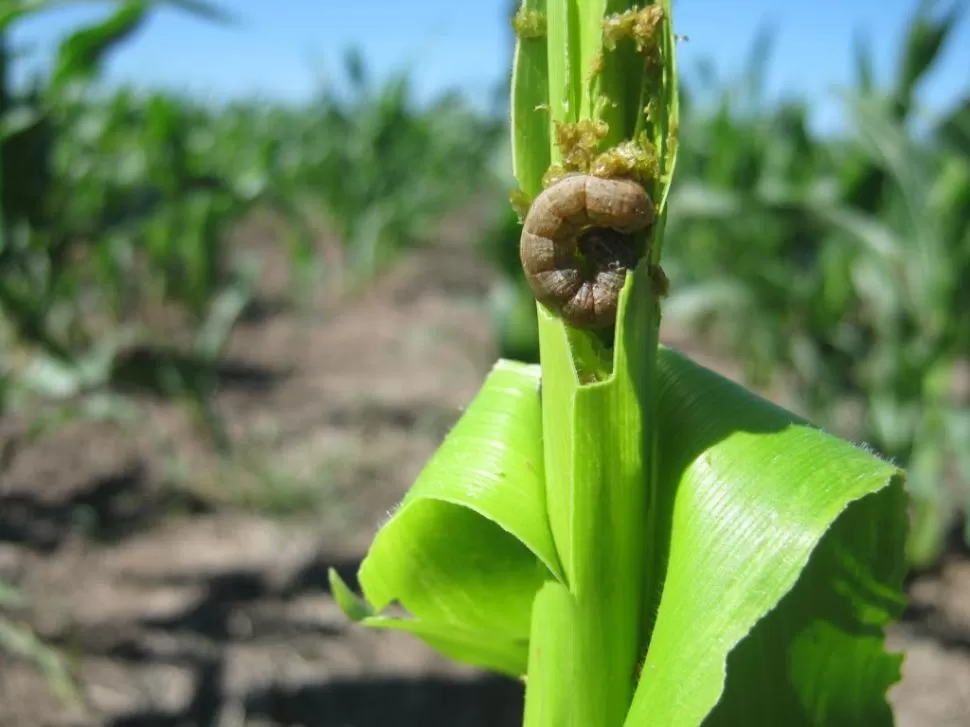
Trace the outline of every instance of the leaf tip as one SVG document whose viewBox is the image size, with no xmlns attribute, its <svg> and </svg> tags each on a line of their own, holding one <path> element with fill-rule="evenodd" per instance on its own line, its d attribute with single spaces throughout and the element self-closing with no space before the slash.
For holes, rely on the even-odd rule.
<svg viewBox="0 0 970 727">
<path fill-rule="evenodd" d="M 359 622 L 375 615 L 373 609 L 361 598 L 355 595 L 343 580 L 335 569 L 331 566 L 328 570 L 328 579 L 332 595 L 340 608 L 349 619 L 355 622 Z"/>
</svg>

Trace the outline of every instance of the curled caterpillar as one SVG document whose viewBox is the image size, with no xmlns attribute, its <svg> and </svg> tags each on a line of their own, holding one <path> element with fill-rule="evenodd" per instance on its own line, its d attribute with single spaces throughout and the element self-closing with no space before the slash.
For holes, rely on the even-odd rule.
<svg viewBox="0 0 970 727">
<path fill-rule="evenodd" d="M 649 227 L 655 220 L 655 209 L 647 192 L 636 182 L 626 179 L 608 179 L 582 174 L 570 174 L 546 189 L 535 199 L 526 217 L 520 241 L 520 258 L 530 286 L 537 300 L 560 314 L 566 322 L 576 327 L 598 328 L 609 327 L 615 323 L 619 294 L 625 282 L 626 271 L 636 265 L 638 256 L 629 236 Z"/>
</svg>

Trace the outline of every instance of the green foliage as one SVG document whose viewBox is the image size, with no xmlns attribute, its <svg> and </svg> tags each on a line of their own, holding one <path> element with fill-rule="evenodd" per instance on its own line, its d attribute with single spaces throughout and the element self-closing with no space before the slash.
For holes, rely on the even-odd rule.
<svg viewBox="0 0 970 727">
<path fill-rule="evenodd" d="M 208 122 L 205 112 L 187 103 L 158 95 L 142 98 L 127 90 L 106 99 L 99 96 L 97 82 L 101 60 L 146 22 L 153 2 L 117 2 L 104 19 L 68 34 L 61 42 L 50 71 L 17 90 L 11 84 L 14 56 L 8 46 L 9 25 L 53 4 L 25 3 L 7 17 L 0 36 L 0 116 L 2 120 L 2 244 L 0 248 L 0 329 L 4 346 L 17 352 L 20 363 L 12 373 L 15 393 L 39 394 L 59 400 L 99 391 L 118 383 L 165 382 L 160 389 L 170 395 L 186 394 L 204 409 L 207 389 L 211 388 L 211 366 L 224 340 L 213 340 L 214 333 L 228 334 L 227 312 L 241 313 L 253 274 L 229 268 L 224 245 L 229 226 L 255 207 L 257 196 L 240 192 L 226 167 L 219 169 L 195 138 Z M 190 318 L 195 339 L 189 354 L 159 349 L 137 317 L 153 306 L 169 306 Z M 202 3 L 189 3 L 197 13 L 208 8 Z M 153 354 L 140 355 L 148 345 Z"/>
<path fill-rule="evenodd" d="M 412 100 L 406 72 L 376 85 L 360 57 L 352 53 L 345 60 L 346 83 L 325 84 L 311 104 L 299 108 L 246 100 L 219 107 L 172 94 L 121 89 L 108 92 L 99 84 L 100 63 L 146 22 L 157 3 L 116 2 L 100 21 L 65 35 L 48 71 L 17 90 L 9 82 L 16 57 L 6 45 L 8 25 L 57 4 L 26 2 L 5 15 L 0 44 L 0 111 L 2 138 L 3 241 L 0 250 L 0 344 L 18 353 L 8 372 L 0 406 L 38 394 L 58 400 L 124 388 L 186 398 L 211 426 L 220 446 L 227 445 L 210 405 L 219 355 L 235 323 L 252 299 L 256 268 L 229 248 L 231 230 L 256 210 L 273 210 L 287 223 L 283 233 L 302 294 L 319 281 L 316 222 L 338 237 L 340 254 L 330 257 L 327 284 L 341 283 L 336 274 L 349 272 L 354 282 L 370 277 L 408 247 L 426 241 L 433 222 L 478 190 L 503 125 L 497 119 L 474 111 L 455 93 L 421 106 Z M 213 20 L 228 20 L 220 11 L 201 2 L 169 3 Z M 175 321 L 177 332 L 151 321 Z"/>
<path fill-rule="evenodd" d="M 356 281 L 373 274 L 410 246 L 424 242 L 434 221 L 478 190 L 504 124 L 496 118 L 472 110 L 458 94 L 448 94 L 420 107 L 412 98 L 406 72 L 377 86 L 356 54 L 346 57 L 347 88 L 327 84 L 309 105 L 295 108 L 254 101 L 217 106 L 171 93 L 104 88 L 100 83 L 102 63 L 148 22 L 155 7 L 170 5 L 211 21 L 231 21 L 224 11 L 199 0 L 127 1 L 106 4 L 102 18 L 63 36 L 46 71 L 17 86 L 12 81 L 22 57 L 10 47 L 11 29 L 34 14 L 68 4 L 54 0 L 18 0 L 0 9 L 0 410 L 21 409 L 33 424 L 22 437 L 1 443 L 0 472 L 10 463 L 18 447 L 70 418 L 128 420 L 135 412 L 126 395 L 131 391 L 184 399 L 204 419 L 221 450 L 230 445 L 211 404 L 223 346 L 253 297 L 258 269 L 230 249 L 232 228 L 257 211 L 281 212 L 294 271 L 306 282 L 316 282 L 315 213 L 322 208 L 328 232 L 337 234 L 343 255 L 329 272 L 349 271 Z M 68 675 L 55 653 L 0 611 L 0 650 L 32 659 L 64 694 Z M 261 504 L 281 508 L 299 506 L 289 489 Z M 0 609 L 15 593 L 0 582 Z"/>
<path fill-rule="evenodd" d="M 847 137 L 824 141 L 811 132 L 804 103 L 765 104 L 762 90 L 770 36 L 760 36 L 741 87 L 725 89 L 711 109 L 686 92 L 678 115 L 671 27 L 654 37 L 631 14 L 613 20 L 605 43 L 602 19 L 633 4 L 601 0 L 525 0 L 511 92 L 514 185 L 531 198 L 564 155 L 551 122 L 608 121 L 603 149 L 633 141 L 656 151 L 658 166 L 647 181 L 661 212 L 649 258 L 627 282 L 615 341 L 569 329 L 532 299 L 518 261 L 519 218 L 508 207 L 482 248 L 506 279 L 494 298 L 504 357 L 543 362 L 541 367 L 503 360 L 379 537 L 362 569 L 363 600 L 333 581 L 341 606 L 369 626 L 407 630 L 454 658 L 529 679 L 526 724 L 758 723 L 884 723 L 884 689 L 898 677 L 898 661 L 883 652 L 881 629 L 899 610 L 900 471 L 657 346 L 659 254 L 674 284 L 663 314 L 712 332 L 730 345 L 757 382 L 781 371 L 793 375 L 799 403 L 812 417 L 911 466 L 917 516 L 909 551 L 917 563 L 934 557 L 955 496 L 940 486 L 952 460 L 970 484 L 968 407 L 949 391 L 970 358 L 969 299 L 970 244 L 964 212 L 970 202 L 970 98 L 962 100 L 927 131 L 915 128 L 916 94 L 957 20 L 956 9 L 938 18 L 929 2 L 915 16 L 892 89 L 879 93 L 865 48 L 858 47 L 859 88 L 846 102 L 852 120 Z M 227 247 L 228 230 L 258 208 L 272 206 L 286 217 L 294 267 L 308 278 L 316 262 L 311 219 L 337 235 L 339 252 L 328 271 L 364 280 L 428 237 L 433 221 L 494 182 L 484 172 L 506 127 L 449 94 L 423 107 L 414 103 L 405 72 L 377 85 L 357 54 L 345 57 L 342 82 L 324 85 L 310 106 L 296 109 L 252 102 L 217 108 L 171 94 L 100 91 L 99 63 L 145 22 L 156 2 L 115 2 L 103 20 L 64 38 L 49 73 L 12 89 L 9 25 L 58 3 L 23 0 L 0 12 L 0 347 L 0 407 L 26 392 L 72 402 L 39 424 L 52 427 L 64 415 L 118 415 L 120 385 L 187 397 L 220 432 L 209 402 L 222 345 L 253 294 L 254 269 L 238 263 Z M 190 323 L 187 341 L 145 327 L 143 313 L 166 306 Z M 0 641 L 24 654 L 37 644 L 3 621 Z M 168 2 L 215 20 L 226 16 L 196 0 Z M 662 67 L 639 55 L 638 43 L 661 48 Z M 411 612 L 406 619 L 381 613 L 395 599 Z M 676 155 L 679 179 L 667 198 Z"/>
<path fill-rule="evenodd" d="M 499 120 L 474 112 L 459 94 L 448 93 L 419 108 L 412 98 L 409 73 L 401 71 L 377 86 L 361 57 L 353 51 L 344 57 L 343 82 L 326 84 L 308 108 L 289 119 L 290 133 L 282 139 L 280 154 L 299 161 L 292 167 L 292 185 L 305 196 L 322 201 L 327 224 L 340 240 L 347 254 L 344 266 L 354 278 L 367 278 L 388 266 L 404 249 L 427 240 L 431 224 L 478 191 L 486 178 L 483 171 L 505 128 Z"/>
<path fill-rule="evenodd" d="M 647 656 L 627 724 L 694 724 L 718 702 L 711 719 L 724 724 L 782 724 L 803 708 L 817 711 L 800 724 L 883 723 L 885 689 L 898 678 L 898 657 L 884 654 L 879 632 L 901 609 L 902 484 L 894 468 L 778 409 L 666 349 L 661 349 L 656 385 L 662 434 L 655 448 L 659 475 L 648 552 L 654 554 L 644 584 L 650 595 L 642 610 L 638 652 Z M 542 455 L 543 401 L 554 395 L 538 366 L 500 360 L 479 393 L 374 542 L 359 575 L 366 601 L 357 599 L 331 574 L 343 610 L 366 626 L 409 631 L 451 658 L 517 676 L 529 673 L 529 686 L 544 674 L 532 671 L 538 657 L 556 689 L 577 689 L 566 677 L 583 635 L 555 603 L 572 604 L 563 550 L 557 548 L 545 514 L 555 493 Z M 577 430 L 574 457 L 592 471 L 616 472 L 590 437 Z M 575 391 L 590 415 L 608 418 L 605 396 L 620 395 L 618 381 Z M 610 595 L 613 603 L 621 587 L 614 562 L 591 597 Z M 830 648 L 854 666 L 846 672 L 831 673 Z M 579 530 L 571 549 L 576 557 L 595 536 Z M 593 643 L 591 652 L 595 667 L 603 667 L 602 643 Z M 381 613 L 395 601 L 407 609 L 407 617 Z M 561 447 L 570 434 L 560 426 L 554 436 Z M 539 649 L 540 656 L 528 657 L 527 645 Z M 541 718 L 533 724 L 562 724 Z M 805 677 L 789 679 L 791 668 Z M 766 712 L 777 719 L 757 721 Z M 774 606 L 774 616 L 759 620 Z"/>
<path fill-rule="evenodd" d="M 909 548 L 912 563 L 924 566 L 938 557 L 956 505 L 970 513 L 970 464 L 964 443 L 970 424 L 957 388 L 961 369 L 970 354 L 970 330 L 966 317 L 970 244 L 964 213 L 970 196 L 970 157 L 966 146 L 967 100 L 962 98 L 927 129 L 921 127 L 916 95 L 958 21 L 957 5 L 940 15 L 932 2 L 920 3 L 899 53 L 897 76 L 888 90 L 877 89 L 865 46 L 857 46 L 858 87 L 843 97 L 849 133 L 823 140 L 809 130 L 807 105 L 791 100 L 773 108 L 763 102 L 761 80 L 768 55 L 756 49 L 739 87 L 725 87 L 712 107 L 697 108 L 691 97 L 685 125 L 679 182 L 674 189 L 670 275 L 674 286 L 667 317 L 715 335 L 744 366 L 755 384 L 782 374 L 791 385 L 798 407 L 830 428 L 863 441 L 908 469 L 915 519 Z"/>
<path fill-rule="evenodd" d="M 358 575 L 364 595 L 357 597 L 331 572 L 333 592 L 347 615 L 367 626 L 408 631 L 449 657 L 527 679 L 524 724 L 529 727 L 736 724 L 892 724 L 885 691 L 899 678 L 899 657 L 886 653 L 882 630 L 901 610 L 905 516 L 902 474 L 895 466 L 819 429 L 657 344 L 663 288 L 659 265 L 677 147 L 678 101 L 670 2 L 642 8 L 593 0 L 523 0 L 512 82 L 512 151 L 516 180 L 525 196 L 535 199 L 550 174 L 577 159 L 561 142 L 560 127 L 603 130 L 588 145 L 596 155 L 655 160 L 635 171 L 656 202 L 659 220 L 649 233 L 649 248 L 621 291 L 615 329 L 606 334 L 575 328 L 536 302 L 540 365 L 501 360 L 392 516 L 378 533 Z M 505 245 L 495 259 L 511 275 L 511 255 Z M 405 616 L 385 612 L 393 603 L 405 607 Z"/>
<path fill-rule="evenodd" d="M 811 130 L 809 104 L 795 97 L 769 103 L 764 80 L 771 61 L 772 36 L 766 27 L 757 37 L 738 79 L 722 79 L 708 63 L 701 63 L 682 88 L 681 148 L 670 216 L 670 249 L 664 265 L 673 286 L 663 314 L 669 324 L 688 327 L 737 359 L 754 386 L 778 379 L 790 390 L 797 408 L 834 431 L 866 443 L 909 470 L 915 517 L 909 548 L 912 564 L 929 565 L 939 556 L 947 532 L 962 509 L 970 544 L 970 456 L 964 443 L 970 435 L 967 371 L 970 359 L 970 329 L 964 311 L 970 303 L 970 239 L 964 213 L 970 203 L 970 89 L 929 121 L 917 97 L 962 17 L 960 4 L 918 3 L 896 57 L 896 75 L 884 89 L 877 81 L 867 44 L 861 36 L 855 46 L 857 85 L 842 95 L 846 132 L 825 137 Z M 502 276 L 493 304 L 503 356 L 538 361 L 538 338 L 532 303 L 518 273 L 518 229 L 511 213 L 483 241 Z"/>
</svg>

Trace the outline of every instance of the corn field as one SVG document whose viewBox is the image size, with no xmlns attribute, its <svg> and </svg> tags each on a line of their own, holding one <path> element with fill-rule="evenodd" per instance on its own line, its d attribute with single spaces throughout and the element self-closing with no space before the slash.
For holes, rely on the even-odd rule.
<svg viewBox="0 0 970 727">
<path fill-rule="evenodd" d="M 31 411 L 36 438 L 68 418 L 121 418 L 130 412 L 132 391 L 181 400 L 203 421 L 217 449 L 232 449 L 211 399 L 224 346 L 253 301 L 259 262 L 234 254 L 227 241 L 235 227 L 262 213 L 279 220 L 279 241 L 288 251 L 295 291 L 356 290 L 425 241 L 441 216 L 471 202 L 486 207 L 494 225 L 471 241 L 498 276 L 489 305 L 502 354 L 536 361 L 535 307 L 518 262 L 518 220 L 509 203 L 508 150 L 505 112 L 476 112 L 458 92 L 418 106 L 406 74 L 376 81 L 360 54 L 347 53 L 341 83 L 323 88 L 302 108 L 245 100 L 223 105 L 132 88 L 107 89 L 98 81 L 104 56 L 118 52 L 155 10 L 151 2 L 118 2 L 101 22 L 64 36 L 47 72 L 15 85 L 13 70 L 22 59 L 10 36 L 16 25 L 48 3 L 19 0 L 0 11 L 0 416 Z M 808 101 L 767 102 L 761 80 L 771 60 L 767 35 L 752 50 L 747 70 L 739 79 L 685 79 L 679 167 L 670 202 L 666 272 L 671 282 L 664 323 L 687 329 L 738 361 L 752 386 L 781 380 L 798 408 L 817 424 L 864 443 L 908 469 L 913 521 L 909 558 L 914 566 L 930 566 L 940 557 L 952 532 L 960 531 L 970 545 L 970 107 L 970 89 L 928 120 L 915 99 L 961 18 L 957 9 L 942 15 L 920 6 L 896 59 L 897 75 L 888 87 L 877 87 L 867 48 L 857 48 L 856 86 L 840 99 L 849 122 L 842 134 L 822 136 L 810 129 Z M 34 654 L 53 673 L 60 675 L 44 648 L 13 626 L 15 593 L 0 582 L 0 646 Z M 220 22 L 221 15 L 202 3 L 178 2 L 202 22 Z M 9 460 L 23 441 L 6 441 L 0 450 L 0 475 Z M 336 249 L 316 244 L 323 231 L 339 242 Z"/>
</svg>

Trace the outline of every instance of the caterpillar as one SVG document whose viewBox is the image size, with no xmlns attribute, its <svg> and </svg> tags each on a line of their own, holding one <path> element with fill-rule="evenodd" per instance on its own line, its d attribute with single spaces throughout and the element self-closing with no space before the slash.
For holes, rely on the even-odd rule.
<svg viewBox="0 0 970 727">
<path fill-rule="evenodd" d="M 630 234 L 645 230 L 654 222 L 656 213 L 653 203 L 643 187 L 630 179 L 609 179 L 583 174 L 569 174 L 541 192 L 531 205 L 524 221 L 520 242 L 520 259 L 530 287 L 537 300 L 558 313 L 570 325 L 586 328 L 602 328 L 612 326 L 615 322 L 620 291 L 625 283 L 626 272 L 637 264 L 638 256 Z"/>
</svg>

